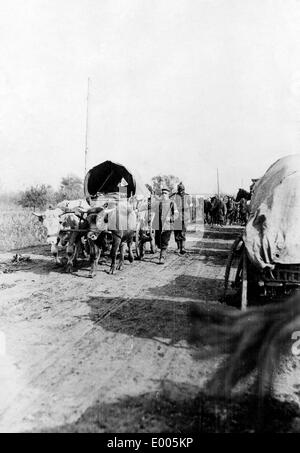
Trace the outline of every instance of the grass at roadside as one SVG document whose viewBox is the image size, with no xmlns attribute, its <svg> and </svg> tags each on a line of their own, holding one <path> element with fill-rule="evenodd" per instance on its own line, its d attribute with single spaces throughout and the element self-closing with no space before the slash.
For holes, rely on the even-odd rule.
<svg viewBox="0 0 300 453">
<path fill-rule="evenodd" d="M 44 227 L 42 225 L 35 216 L 32 215 L 32 210 L 28 209 L 24 209 L 14 205 L 9 206 L 1 206 L 0 213 L 0 251 L 8 251 L 16 248 L 20 248 L 45 243 L 46 236 Z"/>
</svg>

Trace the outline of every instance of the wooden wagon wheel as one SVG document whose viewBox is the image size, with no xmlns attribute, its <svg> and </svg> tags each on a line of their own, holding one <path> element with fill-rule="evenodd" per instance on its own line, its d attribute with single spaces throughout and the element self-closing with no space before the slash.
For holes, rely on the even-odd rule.
<svg viewBox="0 0 300 453">
<path fill-rule="evenodd" d="M 240 307 L 243 312 L 247 309 L 248 301 L 248 261 L 246 249 L 243 243 L 240 258 L 235 277 L 234 286 L 238 290 L 240 298 Z"/>
<path fill-rule="evenodd" d="M 243 240 L 242 235 L 241 235 L 237 237 L 232 245 L 227 261 L 225 272 L 223 300 L 225 303 L 226 297 L 228 286 L 230 273 L 232 264 L 235 258 L 236 258 L 241 255 L 243 244 Z M 237 272 L 236 276 L 236 280 L 237 280 L 238 270 L 239 272 L 239 266 Z M 237 283 L 236 281 L 234 282 Z"/>
<path fill-rule="evenodd" d="M 234 242 L 231 248 L 228 258 L 225 272 L 224 291 L 223 300 L 226 301 L 226 295 L 228 287 L 230 273 L 233 261 L 239 256 L 239 261 L 235 276 L 234 287 L 238 289 L 240 293 L 240 306 L 242 311 L 246 310 L 248 303 L 248 260 L 246 251 L 242 235 L 239 235 Z"/>
</svg>

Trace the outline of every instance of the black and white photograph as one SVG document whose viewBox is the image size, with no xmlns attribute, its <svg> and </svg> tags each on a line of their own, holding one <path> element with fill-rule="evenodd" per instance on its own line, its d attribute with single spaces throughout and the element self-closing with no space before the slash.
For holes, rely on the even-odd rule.
<svg viewBox="0 0 300 453">
<path fill-rule="evenodd" d="M 300 0 L 0 0 L 0 429 L 0 433 L 98 433 L 104 449 L 123 448 L 139 451 L 155 448 L 188 448 L 198 446 L 202 434 L 300 433 Z"/>
</svg>

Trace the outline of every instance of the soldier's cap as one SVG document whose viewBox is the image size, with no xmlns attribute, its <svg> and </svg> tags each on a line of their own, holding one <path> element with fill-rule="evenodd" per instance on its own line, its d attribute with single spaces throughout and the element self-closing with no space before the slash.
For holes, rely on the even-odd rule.
<svg viewBox="0 0 300 453">
<path fill-rule="evenodd" d="M 185 189 L 185 187 L 183 183 L 181 182 L 180 182 L 177 187 L 177 191 L 178 190 L 184 191 Z"/>
</svg>

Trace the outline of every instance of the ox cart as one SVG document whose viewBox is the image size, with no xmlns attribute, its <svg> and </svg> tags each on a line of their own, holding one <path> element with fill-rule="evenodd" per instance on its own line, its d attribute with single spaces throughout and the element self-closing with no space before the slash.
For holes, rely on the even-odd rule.
<svg viewBox="0 0 300 453">
<path fill-rule="evenodd" d="M 136 215 L 136 221 L 134 226 L 135 234 L 134 240 L 136 257 L 140 260 L 144 254 L 145 243 L 150 242 L 151 251 L 154 252 L 155 248 L 154 239 L 154 232 L 152 228 L 153 216 L 151 212 L 151 195 L 148 189 L 142 182 L 137 172 L 133 172 L 123 165 L 107 160 L 89 170 L 85 177 L 84 186 L 84 191 L 86 199 L 92 211 L 105 206 L 114 204 L 116 208 L 122 204 L 127 203 L 128 209 L 132 209 Z"/>
<path fill-rule="evenodd" d="M 250 303 L 265 302 L 291 295 L 300 287 L 300 155 L 291 155 L 278 160 L 270 167 L 256 185 L 251 201 L 249 218 L 243 233 L 234 241 L 229 254 L 225 273 L 224 292 L 224 301 L 228 295 L 228 289 L 230 281 L 241 309 L 245 310 Z"/>
<path fill-rule="evenodd" d="M 136 252 L 138 257 L 142 256 L 145 242 L 149 236 L 149 241 L 155 241 L 151 223 L 153 219 L 150 209 L 151 205 L 150 191 L 141 182 L 138 176 L 129 171 L 125 166 L 110 161 L 106 161 L 89 170 L 85 177 L 84 188 L 86 200 L 63 201 L 55 208 L 51 207 L 42 213 L 33 213 L 43 224 L 47 232 L 47 243 L 51 245 L 51 251 L 58 266 L 65 263 L 58 257 L 59 247 L 66 247 L 66 271 L 71 272 L 78 258 L 83 255 L 85 258 L 90 257 L 91 268 L 90 277 L 94 276 L 100 256 L 111 246 L 111 253 L 112 263 L 110 273 L 114 273 L 117 253 L 120 249 L 120 258 L 117 269 L 122 269 L 126 244 L 129 251 L 129 261 L 133 261 L 132 245 L 135 236 L 136 242 Z M 149 212 L 149 221 L 144 222 Z"/>
</svg>

